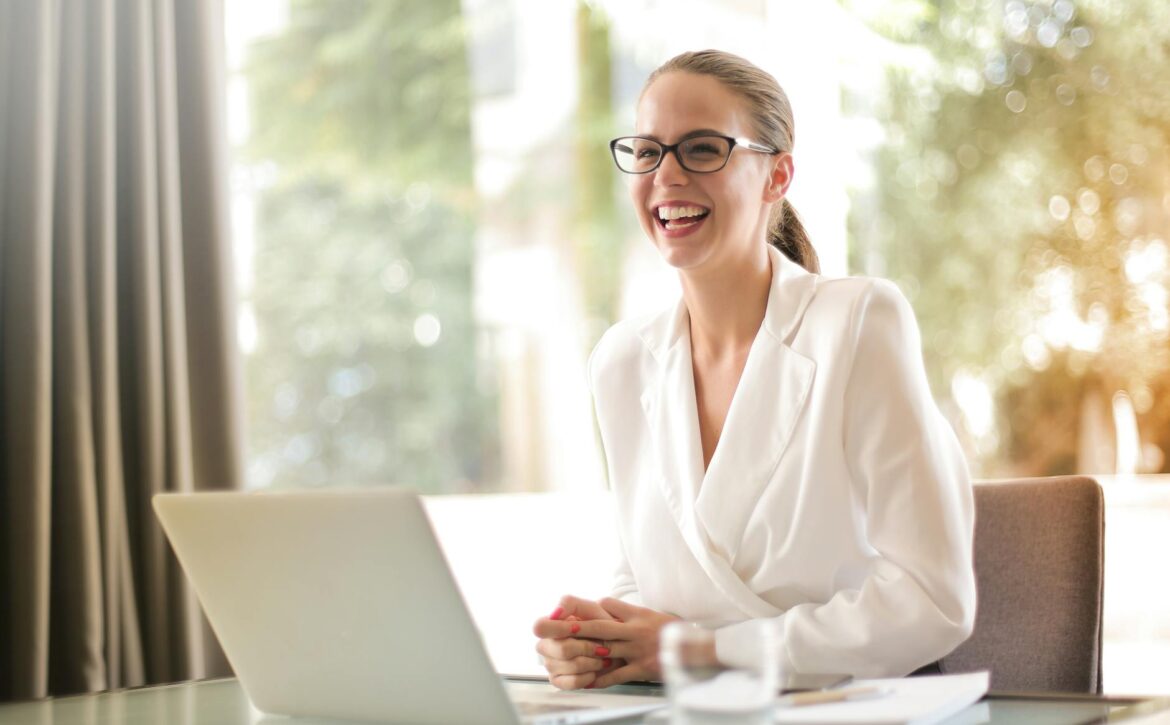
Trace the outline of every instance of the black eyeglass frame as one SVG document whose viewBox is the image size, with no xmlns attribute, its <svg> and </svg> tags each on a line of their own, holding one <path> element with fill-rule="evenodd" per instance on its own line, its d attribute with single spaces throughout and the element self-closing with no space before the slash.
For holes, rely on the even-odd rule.
<svg viewBox="0 0 1170 725">
<path fill-rule="evenodd" d="M 668 153 L 674 153 L 676 160 L 683 169 L 689 172 L 702 174 L 715 173 L 723 169 L 729 161 L 733 151 L 737 147 L 771 155 L 780 154 L 779 150 L 742 137 L 732 137 L 719 134 L 704 133 L 685 138 L 674 144 L 664 144 L 656 139 L 643 136 L 624 136 L 611 139 L 609 146 L 616 166 L 622 173 L 639 175 L 653 172 L 657 170 Z M 678 151 L 682 145 L 704 138 L 718 138 L 728 142 L 728 150 L 723 162 L 718 168 L 704 171 L 689 168 Z M 661 152 L 654 166 L 643 171 L 633 171 L 624 169 L 618 160 L 616 147 L 621 140 L 636 139 L 651 142 L 661 147 Z"/>
</svg>

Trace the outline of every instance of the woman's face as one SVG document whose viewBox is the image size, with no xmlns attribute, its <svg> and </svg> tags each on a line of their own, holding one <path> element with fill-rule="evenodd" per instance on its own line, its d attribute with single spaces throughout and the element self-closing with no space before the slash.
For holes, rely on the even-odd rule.
<svg viewBox="0 0 1170 725">
<path fill-rule="evenodd" d="M 629 177 L 629 193 L 643 230 L 670 265 L 681 270 L 697 271 L 749 260 L 765 253 L 767 219 L 771 205 L 783 197 L 792 173 L 789 154 L 770 155 L 736 147 L 725 167 L 714 173 L 694 173 L 681 168 L 674 153 L 665 154 L 657 171 Z M 746 138 L 762 143 L 753 130 L 746 102 L 711 76 L 672 71 L 659 77 L 645 90 L 637 108 L 636 133 L 671 145 L 689 136 L 711 134 Z M 678 207 L 698 208 L 701 215 L 667 222 L 662 218 L 679 214 Z"/>
</svg>

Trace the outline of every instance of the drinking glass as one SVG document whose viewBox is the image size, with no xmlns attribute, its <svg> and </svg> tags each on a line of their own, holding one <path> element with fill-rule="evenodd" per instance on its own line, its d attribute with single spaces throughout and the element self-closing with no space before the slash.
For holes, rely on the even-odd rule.
<svg viewBox="0 0 1170 725">
<path fill-rule="evenodd" d="M 757 630 L 752 640 L 759 645 L 733 666 L 723 665 L 714 658 L 715 632 L 694 623 L 675 622 L 664 628 L 660 641 L 660 659 L 670 705 L 670 722 L 675 725 L 764 725 L 771 723 L 781 677 L 777 623 L 761 618 L 740 626 L 747 626 Z"/>
</svg>

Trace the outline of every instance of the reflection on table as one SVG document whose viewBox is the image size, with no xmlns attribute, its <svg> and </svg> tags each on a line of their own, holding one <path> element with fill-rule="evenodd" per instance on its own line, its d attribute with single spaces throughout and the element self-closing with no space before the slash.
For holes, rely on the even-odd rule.
<svg viewBox="0 0 1170 725">
<path fill-rule="evenodd" d="M 0 705 L 0 725 L 155 725 L 162 722 L 171 725 L 255 725 L 261 723 L 293 722 L 283 717 L 265 715 L 254 708 L 236 679 L 219 679 L 11 704 Z M 1170 709 L 1170 700 L 1130 698 L 1102 698 L 1085 696 L 993 694 L 973 708 L 986 708 L 989 723 L 1022 723 L 1046 725 L 1069 725 L 1119 719 Z M 297 725 L 339 725 L 346 721 L 317 718 L 296 718 Z M 662 693 L 659 687 L 628 686 L 614 690 L 644 695 Z M 961 712 L 956 718 L 966 722 L 971 714 L 966 719 Z M 619 722 L 633 723 L 642 721 L 634 719 Z"/>
</svg>

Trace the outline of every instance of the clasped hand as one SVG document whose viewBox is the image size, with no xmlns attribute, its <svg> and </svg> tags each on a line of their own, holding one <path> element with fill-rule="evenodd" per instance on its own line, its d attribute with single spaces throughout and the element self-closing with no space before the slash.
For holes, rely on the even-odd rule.
<svg viewBox="0 0 1170 725">
<path fill-rule="evenodd" d="M 602 688 L 630 681 L 661 679 L 658 659 L 659 633 L 666 624 L 678 620 L 675 616 L 631 604 L 615 598 L 606 598 L 596 602 L 566 595 L 552 614 L 536 621 L 532 630 L 539 639 L 536 650 L 542 656 L 552 684 L 561 689 Z"/>
</svg>

